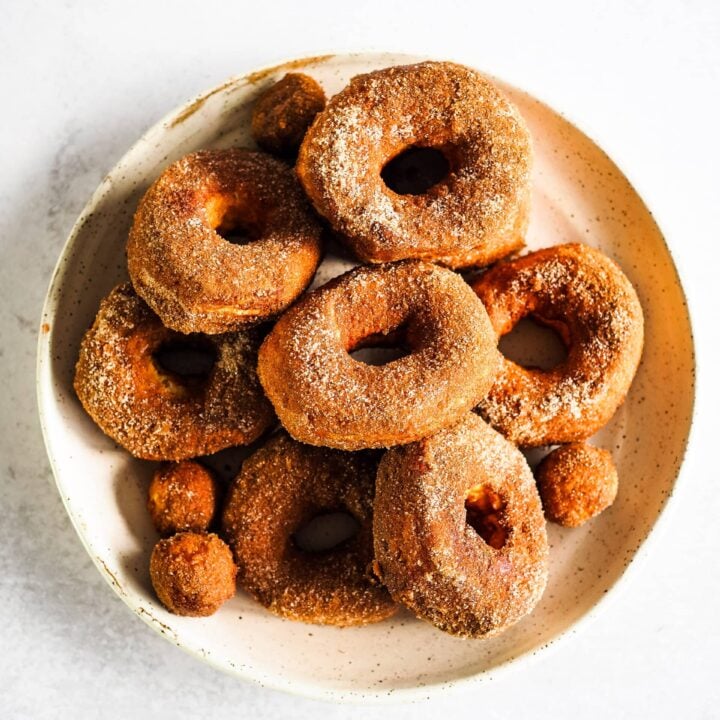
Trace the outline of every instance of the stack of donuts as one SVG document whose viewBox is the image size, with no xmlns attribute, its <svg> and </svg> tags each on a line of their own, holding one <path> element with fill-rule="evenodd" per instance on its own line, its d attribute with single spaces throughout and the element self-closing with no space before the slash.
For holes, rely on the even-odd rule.
<svg viewBox="0 0 720 720">
<path fill-rule="evenodd" d="M 622 405 L 640 360 L 644 318 L 635 290 L 616 263 L 588 245 L 568 244 L 522 254 L 530 210 L 532 146 L 523 118 L 492 82 L 472 69 L 448 62 L 426 62 L 361 74 L 328 101 L 318 83 L 307 75 L 289 74 L 257 98 L 251 127 L 259 149 L 235 148 L 194 152 L 169 166 L 142 197 L 126 244 L 130 280 L 110 291 L 80 346 L 75 391 L 90 416 L 105 433 L 136 457 L 159 462 L 148 493 L 149 512 L 161 538 L 151 553 L 150 576 L 158 598 L 172 613 L 209 616 L 240 587 L 279 616 L 312 623 L 357 626 L 386 619 L 402 605 L 447 633 L 474 638 L 494 636 L 530 612 L 543 594 L 548 574 L 547 520 L 576 527 L 613 503 L 618 481 L 611 454 L 586 442 Z M 557 332 L 566 347 L 566 358 L 550 370 L 520 366 L 499 352 L 498 341 L 527 316 Z M 314 552 L 300 546 L 297 533 L 316 517 L 339 512 L 352 516 L 356 531 L 334 547 Z M 219 482 L 202 458 L 227 448 L 251 444 L 253 448 L 229 488 Z M 353 255 L 359 265 L 314 290 L 307 292 L 329 241 Z M 166 358 L 185 352 L 204 359 L 204 366 L 178 370 Z M 383 363 L 364 362 L 357 350 L 394 347 L 394 355 Z M 554 447 L 533 473 L 521 448 Z"/>
</svg>

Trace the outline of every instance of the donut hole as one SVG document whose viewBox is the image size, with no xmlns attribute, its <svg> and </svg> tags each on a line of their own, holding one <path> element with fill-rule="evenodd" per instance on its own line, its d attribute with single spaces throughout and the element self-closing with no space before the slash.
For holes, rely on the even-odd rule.
<svg viewBox="0 0 720 720">
<path fill-rule="evenodd" d="M 505 358 L 527 369 L 538 369 L 544 371 L 550 371 L 567 360 L 568 353 L 566 345 L 559 332 L 548 324 L 530 316 L 520 320 L 511 331 L 500 338 L 499 349 Z"/>
<path fill-rule="evenodd" d="M 381 172 L 381 177 L 387 187 L 396 194 L 403 195 L 422 195 L 445 178 L 450 172 L 450 163 L 442 150 L 432 147 L 411 146 L 394 157 L 386 163 Z"/>
<path fill-rule="evenodd" d="M 195 338 L 189 337 L 187 338 L 174 338 L 163 343 L 153 352 L 153 361 L 162 374 L 170 375 L 184 385 L 192 385 L 204 382 L 209 376 L 218 358 L 216 348 L 213 343 L 201 337 Z"/>
<path fill-rule="evenodd" d="M 408 356 L 411 352 L 407 336 L 407 326 L 403 325 L 399 327 L 384 333 L 375 333 L 355 342 L 349 350 L 350 357 L 358 362 L 373 366 L 382 366 Z"/>
<path fill-rule="evenodd" d="M 503 522 L 506 504 L 497 492 L 485 485 L 480 485 L 472 488 L 467 492 L 465 500 L 466 521 L 482 539 L 486 544 L 495 549 L 501 549 L 507 541 L 508 531 Z"/>
<path fill-rule="evenodd" d="M 262 228 L 259 219 L 249 212 L 245 206 L 227 202 L 222 199 L 218 199 L 208 205 L 207 212 L 211 226 L 220 237 L 233 244 L 240 245 L 249 244 L 259 239 L 262 234 Z"/>
<path fill-rule="evenodd" d="M 300 525 L 298 529 L 292 534 L 292 541 L 297 548 L 304 552 L 314 554 L 329 552 L 337 549 L 356 536 L 360 527 L 358 520 L 350 513 L 344 510 L 333 510 L 319 513 Z"/>
</svg>

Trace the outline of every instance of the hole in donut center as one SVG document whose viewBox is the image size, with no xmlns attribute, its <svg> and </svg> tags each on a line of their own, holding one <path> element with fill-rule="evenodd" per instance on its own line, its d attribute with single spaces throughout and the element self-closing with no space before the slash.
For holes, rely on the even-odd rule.
<svg viewBox="0 0 720 720">
<path fill-rule="evenodd" d="M 539 369 L 545 371 L 551 370 L 565 361 L 567 357 L 567 349 L 558 332 L 547 325 L 537 321 L 529 316 L 520 320 L 512 330 L 500 339 L 499 348 L 501 352 L 506 358 L 519 365 L 528 369 Z"/>
<path fill-rule="evenodd" d="M 359 523 L 355 517 L 346 511 L 332 511 L 319 514 L 301 525 L 293 535 L 292 539 L 296 547 L 305 552 L 312 553 L 328 552 L 337 548 L 355 536 L 359 530 Z"/>
<path fill-rule="evenodd" d="M 405 150 L 390 160 L 382 169 L 381 176 L 387 187 L 394 192 L 401 195 L 420 195 L 425 193 L 432 187 L 444 179 L 450 173 L 450 164 L 443 152 L 436 148 L 414 146 Z"/>
<path fill-rule="evenodd" d="M 245 217 L 241 209 L 229 205 L 224 211 L 214 228 L 216 233 L 225 240 L 233 244 L 240 245 L 244 245 L 249 244 L 259 239 L 262 233 L 258 223 Z"/>
<path fill-rule="evenodd" d="M 217 351 L 212 343 L 198 339 L 177 339 L 163 343 L 153 354 L 154 361 L 161 370 L 188 381 L 201 381 L 208 377 L 217 360 Z"/>
<path fill-rule="evenodd" d="M 466 521 L 482 539 L 486 543 L 495 549 L 501 549 L 507 540 L 508 533 L 503 524 L 503 515 L 505 507 L 505 503 L 499 494 L 487 486 L 482 485 L 471 488 L 468 492 L 465 499 Z"/>
<path fill-rule="evenodd" d="M 406 328 L 402 326 L 386 333 L 379 333 L 369 336 L 358 342 L 349 351 L 350 357 L 356 361 L 370 366 L 382 366 L 409 355 L 411 351 L 406 338 Z"/>
</svg>

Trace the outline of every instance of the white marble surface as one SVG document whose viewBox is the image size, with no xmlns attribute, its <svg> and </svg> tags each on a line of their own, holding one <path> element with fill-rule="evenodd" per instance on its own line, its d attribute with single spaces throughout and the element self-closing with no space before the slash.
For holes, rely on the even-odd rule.
<svg viewBox="0 0 720 720">
<path fill-rule="evenodd" d="M 720 6 L 713 2 L 644 2 L 596 4 L 523 2 L 492 9 L 475 2 L 413 2 L 413 17 L 387 0 L 341 10 L 340 3 L 175 2 L 170 17 L 165 3 L 4 3 L 0 35 L 0 96 L 3 108 L 0 141 L 0 712 L 1 718 L 196 717 L 433 717 L 439 713 L 489 717 L 717 717 L 720 710 L 719 536 L 720 496 L 713 446 L 719 395 L 712 351 L 719 349 L 717 312 L 718 204 L 720 48 Z M 50 478 L 36 415 L 34 384 L 35 343 L 40 308 L 55 259 L 74 220 L 98 182 L 139 134 L 168 110 L 229 75 L 292 56 L 332 50 L 390 49 L 456 58 L 494 73 L 543 97 L 589 132 L 620 164 L 654 210 L 674 252 L 690 298 L 701 368 L 694 442 L 664 530 L 619 597 L 559 649 L 495 683 L 414 706 L 340 708 L 270 692 L 216 673 L 164 641 L 133 616 L 98 575 L 73 532 Z"/>
</svg>

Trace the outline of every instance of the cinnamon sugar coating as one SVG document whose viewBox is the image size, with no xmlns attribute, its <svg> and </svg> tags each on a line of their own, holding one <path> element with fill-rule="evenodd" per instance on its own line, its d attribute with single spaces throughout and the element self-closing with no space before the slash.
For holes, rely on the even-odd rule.
<svg viewBox="0 0 720 720">
<path fill-rule="evenodd" d="M 140 202 L 128 240 L 127 250 L 129 274 L 136 290 L 169 328 L 185 333 L 197 332 L 216 333 L 232 331 L 274 316 L 286 308 L 310 283 L 321 257 L 320 227 L 291 170 L 285 164 L 266 154 L 238 148 L 221 150 L 203 150 L 186 156 L 167 168 L 151 187 Z M 230 243 L 219 233 L 230 233 L 239 228 L 250 236 L 252 241 L 241 244 Z"/>
<path fill-rule="evenodd" d="M 162 536 L 184 531 L 206 532 L 217 510 L 219 491 L 217 483 L 210 471 L 196 461 L 183 461 L 178 463 L 163 463 L 154 474 L 148 492 L 148 510 L 155 527 Z"/>
<path fill-rule="evenodd" d="M 480 277 L 472 286 L 486 307 L 498 338 L 509 332 L 527 314 L 556 330 L 566 344 L 568 358 L 551 370 L 524 368 L 503 357 L 501 370 L 488 396 L 479 403 L 479 411 L 488 422 L 513 442 L 522 446 L 538 446 L 571 442 L 589 437 L 607 423 L 624 400 L 638 366 L 643 346 L 643 312 L 633 286 L 616 263 L 596 249 L 580 244 L 567 244 L 540 250 L 496 266 Z"/>
<path fill-rule="evenodd" d="M 345 626 L 377 622 L 393 614 L 397 609 L 387 592 L 368 571 L 373 558 L 372 523 L 374 480 L 377 461 L 373 453 L 348 453 L 303 445 L 280 432 L 244 462 L 241 472 L 231 487 L 223 516 L 223 533 L 233 549 L 238 564 L 240 584 L 273 613 L 304 622 Z M 322 513 L 345 510 L 360 523 L 357 534 L 335 547 L 322 552 L 312 553 L 298 549 L 292 535 L 305 523 Z"/>
<path fill-rule="evenodd" d="M 345 89 L 333 97 L 306 134 L 299 153 L 296 171 L 316 210 L 326 218 L 363 262 L 384 262 L 408 258 L 426 259 L 454 267 L 485 265 L 521 247 L 529 218 L 531 152 L 530 135 L 518 111 L 485 76 L 469 68 L 449 62 L 425 62 L 413 65 L 391 67 L 355 77 Z M 381 171 L 390 160 L 412 147 L 432 147 L 441 151 L 451 167 L 447 176 L 421 195 L 396 194 L 381 180 Z"/>
<path fill-rule="evenodd" d="M 252 133 L 255 140 L 266 151 L 283 156 L 291 156 L 296 153 L 308 128 L 318 113 L 325 107 L 326 100 L 323 88 L 311 77 L 301 73 L 288 73 L 280 80 L 268 88 L 258 99 L 253 109 L 252 122 Z"/>
<path fill-rule="evenodd" d="M 256 375 L 256 362 L 259 337 L 255 330 L 211 336 L 198 335 L 184 336 L 167 329 L 128 283 L 117 286 L 102 302 L 95 321 L 82 340 L 74 381 L 75 391 L 87 412 L 105 433 L 136 457 L 151 460 L 180 460 L 216 452 L 226 447 L 251 443 L 275 420 L 272 408 L 263 394 Z M 212 349 L 217 359 L 206 378 L 183 377 L 162 369 L 152 355 L 164 345 L 180 342 Z"/>
<path fill-rule="evenodd" d="M 533 476 L 521 452 L 471 412 L 457 425 L 421 441 L 387 451 L 380 464 L 376 482 L 374 543 L 380 576 L 394 598 L 443 631 L 463 637 L 480 638 L 494 636 L 532 611 L 545 589 L 548 571 L 548 547 L 545 523 Z M 485 540 L 470 523 L 471 515 L 465 504 L 480 495 L 490 499 L 489 510 L 495 526 Z"/>
<path fill-rule="evenodd" d="M 358 267 L 305 296 L 280 318 L 259 351 L 258 373 L 263 386 L 285 428 L 295 439 L 311 444 L 350 450 L 395 445 L 415 441 L 457 421 L 485 395 L 496 375 L 499 359 L 494 334 L 482 304 L 458 274 L 435 265 L 416 261 L 405 261 L 388 265 Z M 380 366 L 370 366 L 351 357 L 349 352 L 364 345 L 376 345 L 399 333 L 411 354 Z"/>
<path fill-rule="evenodd" d="M 152 583 L 158 598 L 169 611 L 178 615 L 199 617 L 212 615 L 226 601 L 235 595 L 236 587 L 236 569 L 230 548 L 215 534 L 184 532 L 159 541 L 154 547 L 150 561 L 150 574 Z"/>
<path fill-rule="evenodd" d="M 603 511 L 614 502 L 618 488 L 618 475 L 611 455 L 608 451 L 583 443 L 573 443 L 556 449 L 545 457 L 536 470 L 536 478 L 546 517 L 550 520 L 566 527 L 578 527 Z"/>
</svg>

